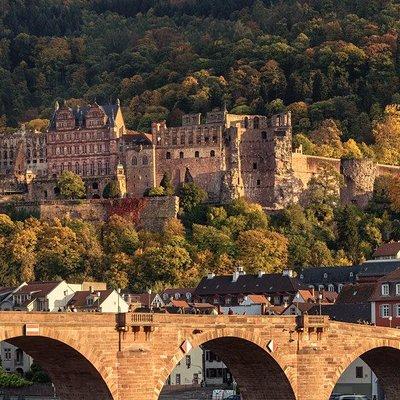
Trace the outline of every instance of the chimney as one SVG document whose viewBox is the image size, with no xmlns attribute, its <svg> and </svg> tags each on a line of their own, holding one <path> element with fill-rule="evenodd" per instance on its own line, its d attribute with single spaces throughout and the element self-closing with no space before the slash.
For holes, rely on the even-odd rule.
<svg viewBox="0 0 400 400">
<path fill-rule="evenodd" d="M 263 271 L 259 271 L 258 274 L 259 279 L 260 278 L 264 275 L 265 275 L 265 272 Z"/>
<path fill-rule="evenodd" d="M 99 290 L 97 293 L 98 298 L 99 297 L 101 297 L 101 292 Z"/>
<path fill-rule="evenodd" d="M 283 276 L 287 276 L 291 278 L 295 275 L 294 274 L 293 270 L 289 269 L 285 269 L 282 274 Z"/>
<path fill-rule="evenodd" d="M 313 286 L 311 289 L 312 298 L 315 300 L 315 290 Z"/>
<path fill-rule="evenodd" d="M 89 286 L 89 289 L 90 293 L 93 293 L 93 287 L 91 286 Z"/>
<path fill-rule="evenodd" d="M 238 279 L 240 275 L 246 275 L 245 271 L 244 271 L 243 267 L 239 266 L 235 268 L 235 272 L 233 274 L 232 278 L 232 282 L 236 282 Z"/>
<path fill-rule="evenodd" d="M 208 273 L 207 275 L 207 279 L 213 279 L 215 276 L 215 274 L 213 273 Z"/>
</svg>

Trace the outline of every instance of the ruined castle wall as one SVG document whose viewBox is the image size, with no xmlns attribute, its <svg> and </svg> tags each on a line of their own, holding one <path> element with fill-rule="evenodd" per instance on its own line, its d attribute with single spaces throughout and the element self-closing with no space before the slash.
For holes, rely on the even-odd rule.
<svg viewBox="0 0 400 400">
<path fill-rule="evenodd" d="M 309 181 L 313 175 L 317 174 L 322 167 L 327 164 L 331 165 L 337 172 L 340 172 L 340 159 L 307 155 L 300 153 L 292 153 L 292 166 L 294 174 L 296 178 L 300 179 L 304 186 L 307 187 Z"/>
<path fill-rule="evenodd" d="M 51 220 L 55 218 L 76 218 L 95 223 L 106 221 L 110 213 L 111 200 L 95 199 L 93 200 L 71 201 L 58 201 L 28 202 L 14 203 L 12 207 L 18 211 L 24 210 L 38 215 L 43 219 Z M 179 209 L 179 201 L 178 197 L 172 196 L 164 197 L 150 197 L 145 199 L 143 206 L 140 210 L 137 224 L 139 228 L 159 232 L 169 219 L 177 218 L 177 214 Z M 1 207 L 5 205 L 0 204 L 0 212 L 6 212 L 6 208 Z"/>
</svg>

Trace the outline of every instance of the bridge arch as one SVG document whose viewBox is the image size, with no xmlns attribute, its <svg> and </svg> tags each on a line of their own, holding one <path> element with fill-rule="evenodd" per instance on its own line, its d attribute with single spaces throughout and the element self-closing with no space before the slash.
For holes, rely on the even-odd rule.
<svg viewBox="0 0 400 400">
<path fill-rule="evenodd" d="M 106 369 L 110 367 L 102 363 L 102 355 L 94 349 L 92 345 L 80 335 L 70 333 L 60 330 L 48 328 L 43 329 L 38 335 L 32 336 L 21 335 L 21 327 L 12 327 L 0 332 L 0 341 L 5 341 L 19 348 L 32 357 L 44 370 L 49 376 L 55 386 L 57 395 L 62 400 L 114 400 L 117 389 L 111 382 L 110 375 Z"/>
<path fill-rule="evenodd" d="M 194 348 L 201 346 L 219 356 L 232 373 L 238 385 L 245 400 L 296 400 L 295 390 L 296 380 L 296 370 L 285 364 L 279 355 L 267 350 L 267 342 L 262 343 L 259 336 L 253 332 L 247 332 L 240 329 L 228 329 L 224 328 L 191 335 L 185 340 Z M 157 399 L 166 381 L 179 361 L 184 357 L 185 354 L 180 347 L 167 362 L 161 372 L 160 378 L 156 387 L 156 399 Z M 270 348 L 273 349 L 273 341 Z"/>
<path fill-rule="evenodd" d="M 360 337 L 360 346 L 354 351 L 349 351 L 340 360 L 335 370 L 330 388 L 325 395 L 325 399 L 328 400 L 336 384 L 341 376 L 354 361 L 359 358 L 365 362 L 371 369 L 378 379 L 381 387 L 383 388 L 387 400 L 397 400 L 400 392 L 400 375 L 398 372 L 400 369 L 400 341 L 380 339 L 366 341 L 364 337 Z"/>
</svg>

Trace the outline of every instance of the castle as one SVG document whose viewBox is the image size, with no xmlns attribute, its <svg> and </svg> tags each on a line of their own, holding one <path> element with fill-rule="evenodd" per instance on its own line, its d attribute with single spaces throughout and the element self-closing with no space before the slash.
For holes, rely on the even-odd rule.
<svg viewBox="0 0 400 400">
<path fill-rule="evenodd" d="M 310 179 L 326 163 L 343 174 L 345 185 L 340 191 L 343 202 L 356 202 L 362 206 L 366 204 L 372 192 L 375 178 L 384 174 L 400 175 L 400 167 L 379 165 L 369 160 L 341 160 L 305 155 L 298 149 L 292 152 L 292 133 L 290 112 L 268 117 L 256 115 L 232 115 L 225 110 L 208 112 L 204 118 L 200 113 L 183 115 L 181 127 L 168 127 L 165 121 L 154 122 L 149 133 L 132 132 L 126 129 L 120 103 L 112 105 L 89 105 L 83 108 L 71 108 L 57 103 L 48 130 L 45 134 L 24 131 L 0 136 L 0 194 L 22 193 L 26 200 L 56 199 L 59 193 L 57 178 L 65 170 L 73 171 L 82 177 L 86 185 L 88 198 L 101 198 L 107 183 L 116 181 L 123 196 L 140 197 L 148 190 L 159 185 L 165 173 L 169 175 L 175 187 L 184 182 L 194 182 L 207 191 L 210 202 L 223 203 L 235 198 L 244 197 L 269 209 L 278 209 L 290 203 L 299 201 Z"/>
</svg>

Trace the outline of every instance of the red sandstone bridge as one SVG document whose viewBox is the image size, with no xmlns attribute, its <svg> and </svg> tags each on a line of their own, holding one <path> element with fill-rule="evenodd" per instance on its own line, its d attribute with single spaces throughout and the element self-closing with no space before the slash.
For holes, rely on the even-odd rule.
<svg viewBox="0 0 400 400">
<path fill-rule="evenodd" d="M 32 356 L 49 374 L 62 400 L 157 400 L 160 392 L 171 371 L 190 348 L 202 345 L 218 354 L 232 372 L 240 387 L 244 400 L 328 400 L 332 390 L 341 374 L 357 357 L 361 357 L 373 370 L 378 377 L 389 400 L 398 400 L 400 396 L 400 330 L 388 328 L 343 323 L 330 321 L 324 316 L 306 316 L 300 319 L 292 316 L 223 316 L 144 314 L 131 314 L 49 313 L 0 312 L 0 340 L 5 340 L 19 347 Z"/>
</svg>

